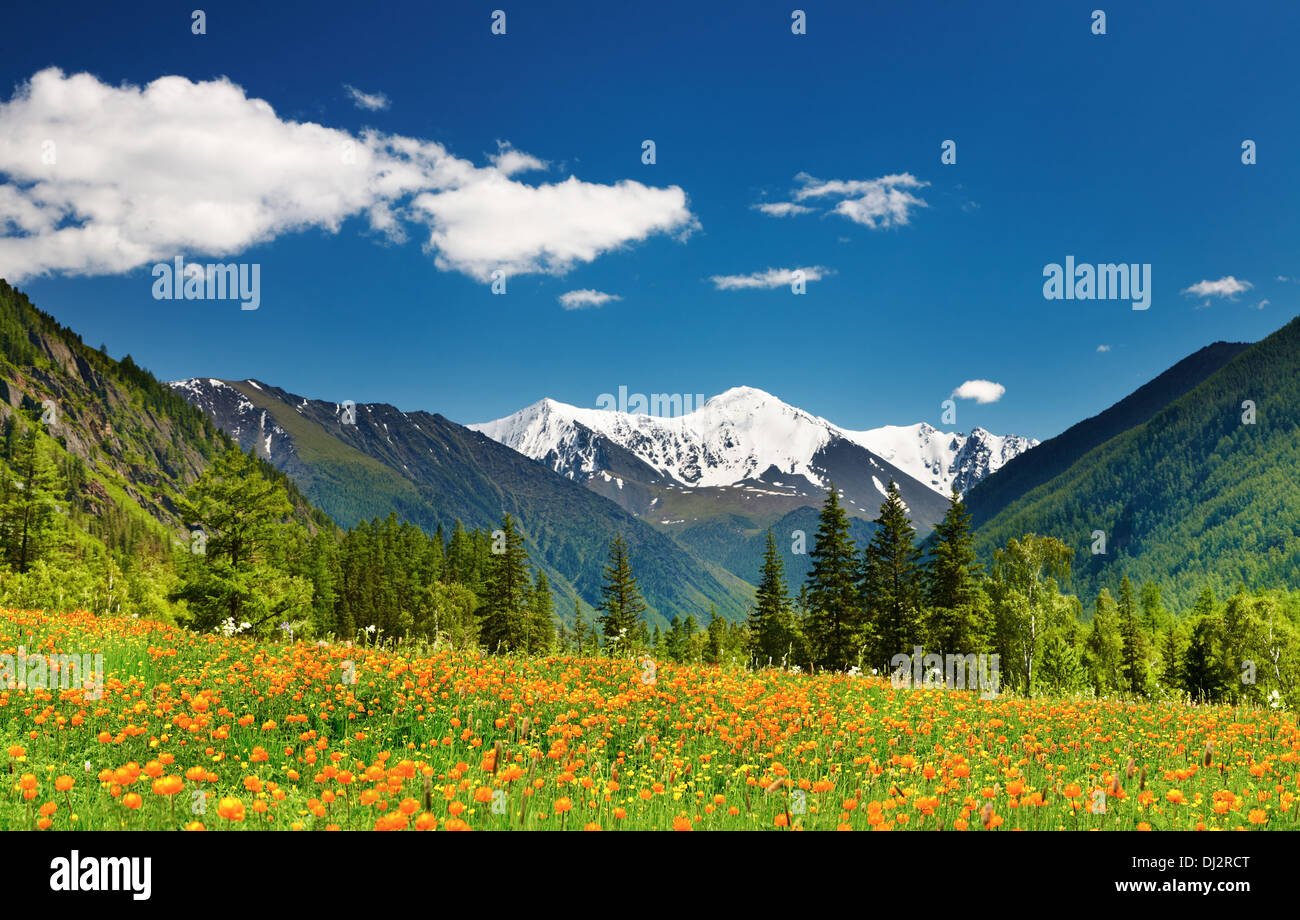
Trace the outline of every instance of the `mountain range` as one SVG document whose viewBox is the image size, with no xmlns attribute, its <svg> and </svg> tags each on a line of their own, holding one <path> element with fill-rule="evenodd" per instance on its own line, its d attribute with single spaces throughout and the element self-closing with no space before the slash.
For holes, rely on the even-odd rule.
<svg viewBox="0 0 1300 920">
<path fill-rule="evenodd" d="M 741 386 L 713 396 L 692 412 L 671 416 L 577 407 L 545 398 L 507 417 L 468 426 L 607 498 L 666 533 L 701 558 L 753 583 L 757 577 L 765 531 L 773 527 L 792 583 L 803 580 L 810 566 L 806 548 L 827 488 L 834 483 L 853 522 L 855 541 L 865 544 L 890 480 L 896 482 L 918 532 L 926 535 L 947 511 L 952 484 L 965 491 L 1038 442 L 1014 435 L 999 437 L 977 427 L 969 434 L 945 433 L 925 423 L 857 431 L 843 428 L 754 387 Z"/>
<path fill-rule="evenodd" d="M 750 516 L 761 526 L 810 500 L 817 504 L 832 481 L 841 490 L 850 513 L 872 520 L 891 480 L 897 482 L 916 525 L 926 531 L 942 517 L 953 483 L 963 492 L 1038 442 L 1018 436 L 999 437 L 976 427 L 970 435 L 941 432 L 926 423 L 853 432 L 784 402 L 761 390 L 746 386 L 725 390 L 692 412 L 671 417 L 597 409 L 582 409 L 546 398 L 504 418 L 469 426 L 616 501 L 636 514 L 667 528 L 700 520 L 699 510 L 711 506 Z"/>
<path fill-rule="evenodd" d="M 258 455 L 268 473 L 286 482 L 299 518 L 309 526 L 347 525 L 393 513 L 430 531 L 455 524 L 493 529 L 507 511 L 518 519 L 532 560 L 548 573 L 558 597 L 596 603 L 610 539 L 622 532 L 657 626 L 674 615 L 742 617 L 752 599 L 764 533 L 774 527 L 792 587 L 804 580 L 823 488 L 832 481 L 842 491 L 858 545 L 870 537 L 884 485 L 895 479 L 919 531 L 926 532 L 948 507 L 943 490 L 957 484 L 976 519 L 975 547 L 984 561 L 1009 538 L 1033 532 L 1059 537 L 1076 551 L 1070 589 L 1088 605 L 1100 586 L 1114 586 L 1121 575 L 1162 584 L 1170 607 L 1184 610 L 1202 585 L 1225 594 L 1242 582 L 1258 590 L 1300 583 L 1300 319 L 1255 344 L 1215 343 L 1179 362 L 1115 405 L 1042 444 L 987 432 L 945 433 L 926 425 L 847 430 L 748 386 L 726 391 L 685 416 L 663 418 L 581 409 L 546 399 L 502 420 L 465 427 L 436 414 L 308 399 L 256 380 L 196 378 L 163 385 L 128 356 L 116 361 L 34 307 L 21 293 L 0 282 L 0 418 L 17 412 L 50 418 L 40 436 L 78 490 L 66 510 L 89 536 L 113 547 L 143 541 L 163 546 L 180 533 L 177 499 L 230 439 Z"/>
<path fill-rule="evenodd" d="M 753 590 L 742 579 L 699 558 L 615 504 L 482 435 L 427 411 L 406 413 L 386 404 L 345 405 L 300 397 L 266 383 L 195 378 L 169 385 L 242 445 L 287 474 L 310 500 L 344 528 L 391 512 L 431 533 L 441 527 L 449 534 L 457 519 L 467 527 L 496 528 L 506 512 L 516 519 L 533 562 L 545 570 L 557 596 L 560 616 L 568 618 L 577 596 L 590 606 L 599 602 L 601 578 L 611 539 L 620 532 L 627 542 L 649 608 L 647 621 L 664 627 L 676 611 L 690 611 L 705 619 L 712 604 L 721 617 L 741 618 Z"/>
</svg>

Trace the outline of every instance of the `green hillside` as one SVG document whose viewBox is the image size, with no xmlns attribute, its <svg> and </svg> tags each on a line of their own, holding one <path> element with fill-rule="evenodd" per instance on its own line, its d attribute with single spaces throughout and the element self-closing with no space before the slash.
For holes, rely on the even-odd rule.
<svg viewBox="0 0 1300 920">
<path fill-rule="evenodd" d="M 622 533 L 648 606 L 645 618 L 650 625 L 666 628 L 674 616 L 707 619 L 711 607 L 732 622 L 742 619 L 754 590 L 747 582 L 678 546 L 673 540 L 609 500 L 494 441 L 433 413 L 400 411 L 385 404 L 356 405 L 353 423 L 343 423 L 339 405 L 303 398 L 260 382 L 195 380 L 176 384 L 248 449 L 256 450 L 297 483 L 302 492 L 344 528 L 391 513 L 431 534 L 440 529 L 449 534 L 458 520 L 469 528 L 494 529 L 507 512 L 516 518 L 530 558 L 548 575 L 560 620 L 570 620 L 575 598 L 592 607 L 599 604 L 603 571 L 611 540 Z"/>
<path fill-rule="evenodd" d="M 970 490 L 964 498 L 975 525 L 979 526 L 1026 493 L 1064 472 L 1085 453 L 1149 419 L 1166 406 L 1195 387 L 1250 346 L 1242 342 L 1215 342 L 1188 356 L 1151 381 L 1138 388 L 1105 411 L 1071 426 L 1057 436 L 1018 456 Z"/>
<path fill-rule="evenodd" d="M 1103 585 L 1115 585 L 1124 574 L 1135 582 L 1157 581 L 1174 609 L 1188 610 L 1200 588 L 1208 585 L 1222 598 L 1243 583 L 1257 590 L 1300 587 L 1300 322 L 1299 318 L 1257 344 L 1245 348 L 1195 386 L 1140 423 L 1083 454 L 1064 471 L 1010 503 L 977 530 L 977 548 L 984 559 L 1011 537 L 1032 533 L 1056 537 L 1075 550 L 1072 590 L 1088 603 Z M 1095 530 L 1105 533 L 1106 554 L 1092 554 Z M 1243 420 L 1248 400 L 1257 408 L 1253 425 Z M 993 479 L 1013 470 L 1014 462 Z"/>
</svg>

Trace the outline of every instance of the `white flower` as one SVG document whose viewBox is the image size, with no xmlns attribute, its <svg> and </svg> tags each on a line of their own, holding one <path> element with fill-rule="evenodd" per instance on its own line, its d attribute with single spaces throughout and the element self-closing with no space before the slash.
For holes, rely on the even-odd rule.
<svg viewBox="0 0 1300 920">
<path fill-rule="evenodd" d="M 376 626 L 372 624 L 366 627 L 365 630 L 368 633 L 373 634 L 376 630 Z"/>
</svg>

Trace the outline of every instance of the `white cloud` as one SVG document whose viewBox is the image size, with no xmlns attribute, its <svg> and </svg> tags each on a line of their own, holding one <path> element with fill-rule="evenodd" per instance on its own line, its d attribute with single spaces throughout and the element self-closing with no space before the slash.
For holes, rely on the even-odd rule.
<svg viewBox="0 0 1300 920">
<path fill-rule="evenodd" d="M 508 275 L 526 273 L 563 274 L 579 262 L 590 262 L 603 253 L 658 232 L 689 232 L 695 225 L 681 188 L 657 189 L 628 179 L 611 186 L 585 183 L 572 176 L 560 183 L 538 186 L 522 185 L 494 171 L 452 190 L 421 194 L 413 200 L 412 209 L 425 215 L 433 227 L 429 242 L 439 268 L 457 270 L 486 281 L 495 269 L 504 269 Z"/>
<path fill-rule="evenodd" d="M 1189 294 L 1199 297 L 1211 297 L 1230 298 L 1254 287 L 1250 282 L 1237 280 L 1234 276 L 1227 276 L 1216 281 L 1203 280 L 1184 289 L 1182 293 Z"/>
<path fill-rule="evenodd" d="M 987 380 L 977 379 L 965 381 L 951 393 L 952 397 L 962 399 L 972 399 L 981 404 L 998 402 L 1007 390 L 1003 385 Z"/>
<path fill-rule="evenodd" d="M 816 209 L 791 202 L 776 202 L 752 205 L 752 207 L 769 216 L 778 217 L 788 217 L 811 213 Z"/>
<path fill-rule="evenodd" d="M 1270 305 L 1271 301 L 1267 299 L 1263 299 L 1258 303 L 1256 308 L 1261 310 Z"/>
<path fill-rule="evenodd" d="M 799 269 L 768 269 L 763 272 L 757 272 L 746 275 L 726 275 L 714 276 L 710 279 L 718 290 L 769 289 L 792 285 L 796 279 L 796 272 L 801 271 L 806 282 L 820 281 L 833 271 L 820 266 L 812 266 Z"/>
<path fill-rule="evenodd" d="M 390 103 L 388 97 L 382 93 L 366 93 L 350 85 L 345 84 L 344 88 L 356 107 L 370 111 L 387 109 Z"/>
<path fill-rule="evenodd" d="M 512 176 L 518 173 L 539 170 L 545 170 L 550 166 L 546 162 L 528 154 L 514 149 L 508 142 L 498 141 L 498 153 L 490 158 L 496 169 L 506 176 Z"/>
<path fill-rule="evenodd" d="M 598 291 L 591 289 L 581 289 L 568 292 L 557 298 L 565 310 L 570 310 L 600 307 L 609 302 L 623 300 L 620 296 Z"/>
<path fill-rule="evenodd" d="M 820 180 L 804 172 L 794 177 L 801 186 L 792 194 L 796 201 L 802 202 L 812 199 L 839 198 L 833 212 L 873 229 L 878 229 L 909 224 L 912 209 L 927 206 L 925 202 L 911 193 L 908 189 L 921 189 L 930 184 L 919 180 L 910 173 L 893 174 L 870 180 Z"/>
<path fill-rule="evenodd" d="M 270 105 L 225 79 L 197 83 L 178 76 L 161 77 L 144 87 L 106 85 L 90 74 L 66 75 L 54 67 L 38 73 L 0 108 L 0 273 L 11 281 L 54 272 L 78 275 L 117 274 L 179 255 L 228 256 L 288 232 L 317 228 L 336 233 L 346 218 L 363 216 L 372 230 L 400 241 L 411 221 L 428 228 L 427 246 L 440 269 L 460 271 L 485 282 L 497 268 L 511 275 L 542 272 L 556 274 L 659 232 L 684 237 L 697 226 L 681 187 L 654 188 L 628 179 L 613 185 L 584 182 L 572 176 L 560 183 L 528 185 L 511 178 L 518 172 L 546 167 L 544 162 L 503 144 L 489 166 L 478 167 L 434 142 L 371 131 L 357 137 L 345 131 L 279 119 Z"/>
<path fill-rule="evenodd" d="M 1105 353 L 1111 351 L 1111 345 L 1098 345 L 1096 351 L 1099 353 Z"/>
</svg>

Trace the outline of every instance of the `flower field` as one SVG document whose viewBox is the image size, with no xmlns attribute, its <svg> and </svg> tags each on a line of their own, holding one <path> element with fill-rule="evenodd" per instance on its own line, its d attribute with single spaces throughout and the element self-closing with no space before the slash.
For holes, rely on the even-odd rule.
<svg viewBox="0 0 1300 920">
<path fill-rule="evenodd" d="M 1300 732 L 1292 712 L 1099 701 L 980 699 L 973 692 L 895 689 L 873 678 L 783 674 L 603 659 L 518 659 L 311 644 L 277 645 L 193 632 L 144 620 L 0 610 L 0 655 L 103 654 L 103 693 L 55 686 L 0 687 L 0 745 L 8 775 L 0 822 L 5 829 L 379 830 L 630 829 L 679 830 L 768 830 L 1300 829 Z"/>
</svg>

